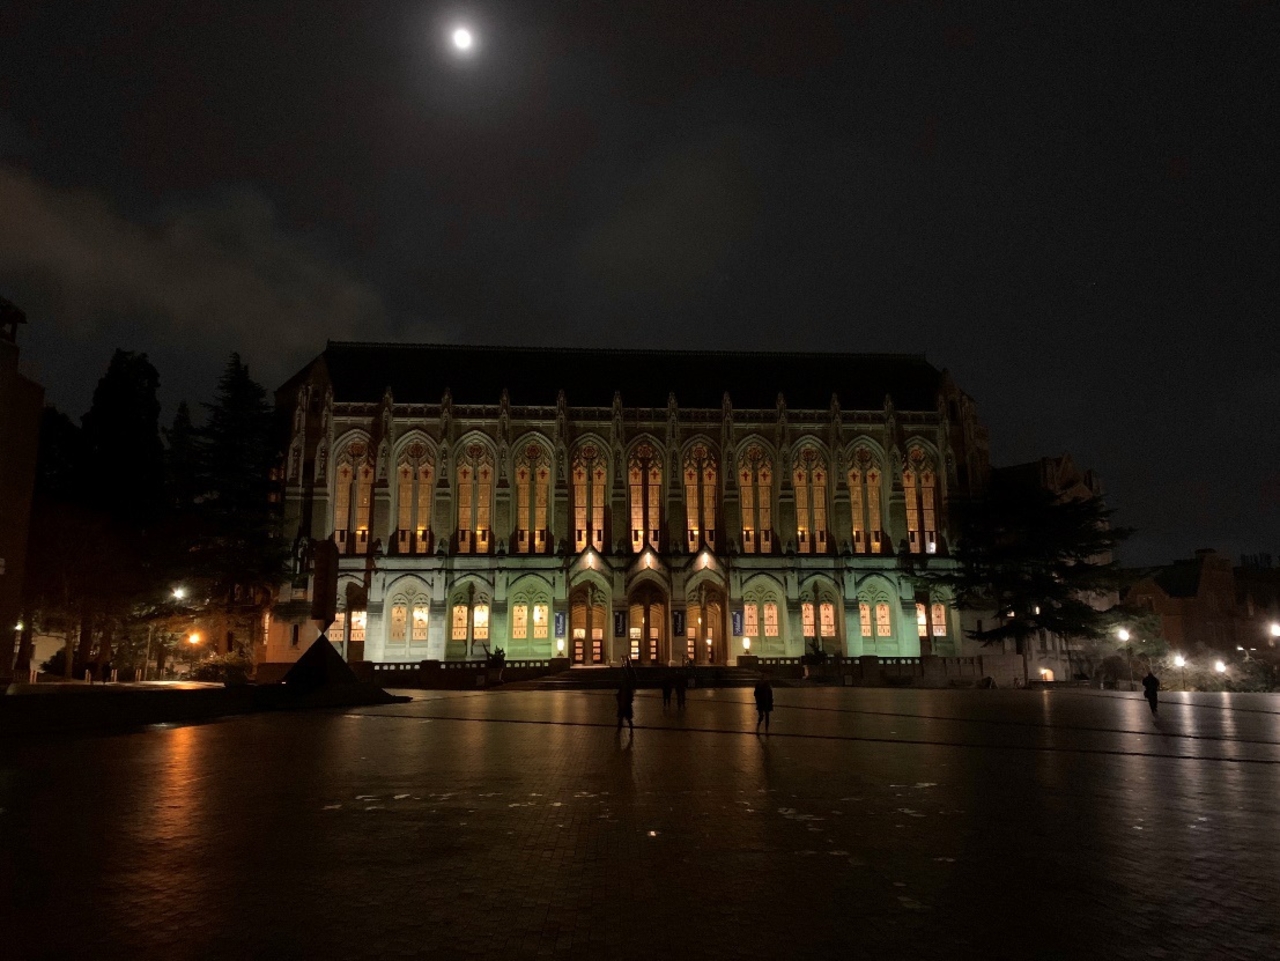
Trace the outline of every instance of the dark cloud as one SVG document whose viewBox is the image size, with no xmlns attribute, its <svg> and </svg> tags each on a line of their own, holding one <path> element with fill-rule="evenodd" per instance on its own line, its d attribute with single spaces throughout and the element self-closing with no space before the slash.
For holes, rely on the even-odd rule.
<svg viewBox="0 0 1280 961">
<path fill-rule="evenodd" d="M 47 309 L 31 311 L 33 326 L 43 342 L 53 338 L 69 345 L 104 341 L 113 333 L 159 356 L 196 350 L 208 368 L 234 349 L 242 353 L 271 387 L 316 352 L 324 339 L 384 339 L 428 337 L 433 331 L 425 323 L 406 330 L 393 328 L 378 292 L 328 260 L 307 243 L 281 229 L 271 203 L 247 188 L 226 194 L 219 201 L 166 210 L 145 224 L 125 217 L 101 197 L 89 191 L 56 189 L 10 167 L 0 167 L 0 207 L 6 214 L 6 228 L 0 232 L 0 281 L 28 287 Z M 90 369 L 49 385 L 53 400 L 83 407 L 83 382 L 94 377 Z"/>
</svg>

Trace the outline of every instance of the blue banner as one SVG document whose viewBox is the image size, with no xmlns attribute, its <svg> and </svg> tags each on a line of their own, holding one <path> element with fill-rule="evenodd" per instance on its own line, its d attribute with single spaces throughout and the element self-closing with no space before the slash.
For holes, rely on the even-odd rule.
<svg viewBox="0 0 1280 961">
<path fill-rule="evenodd" d="M 731 612 L 732 636 L 739 637 L 743 635 L 743 612 L 740 608 Z"/>
<path fill-rule="evenodd" d="M 564 639 L 567 635 L 567 614 L 563 611 L 559 611 L 554 613 L 554 634 L 557 639 Z"/>
<path fill-rule="evenodd" d="M 614 611 L 614 632 L 613 636 L 616 638 L 626 638 L 626 617 L 625 612 L 619 611 Z"/>
</svg>

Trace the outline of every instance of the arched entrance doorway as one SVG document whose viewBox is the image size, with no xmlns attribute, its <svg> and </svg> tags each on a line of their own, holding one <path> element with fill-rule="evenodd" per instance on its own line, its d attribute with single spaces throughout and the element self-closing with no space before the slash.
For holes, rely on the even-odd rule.
<svg viewBox="0 0 1280 961">
<path fill-rule="evenodd" d="M 643 585 L 634 590 L 628 600 L 628 648 L 627 652 L 634 662 L 643 665 L 665 665 L 672 659 L 667 629 L 667 599 L 665 593 L 653 585 Z"/>
<path fill-rule="evenodd" d="M 574 665 L 605 664 L 608 657 L 605 648 L 605 626 L 607 614 L 604 592 L 594 584 L 585 584 L 573 589 L 570 595 L 570 648 L 569 655 Z"/>
<path fill-rule="evenodd" d="M 686 642 L 683 656 L 699 664 L 726 664 L 727 653 L 725 623 L 725 596 L 717 589 L 704 585 L 698 588 L 689 598 L 686 607 Z"/>
</svg>

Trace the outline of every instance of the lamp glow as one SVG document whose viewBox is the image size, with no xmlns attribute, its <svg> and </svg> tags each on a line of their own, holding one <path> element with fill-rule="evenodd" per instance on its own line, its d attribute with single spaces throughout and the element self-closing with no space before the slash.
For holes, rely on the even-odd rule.
<svg viewBox="0 0 1280 961">
<path fill-rule="evenodd" d="M 1131 636 L 1129 631 L 1124 628 L 1120 628 L 1117 633 L 1118 638 L 1123 642 L 1129 641 Z"/>
<path fill-rule="evenodd" d="M 187 594 L 186 588 L 180 586 L 174 588 L 172 591 L 172 596 L 177 600 L 183 600 Z"/>
<path fill-rule="evenodd" d="M 1216 661 L 1214 666 L 1216 671 L 1219 673 L 1226 673 L 1226 664 L 1221 660 Z"/>
<path fill-rule="evenodd" d="M 452 42 L 456 50 L 463 52 L 470 50 L 474 43 L 474 37 L 471 31 L 464 27 L 458 27 L 452 33 Z"/>
<path fill-rule="evenodd" d="M 200 643 L 200 636 L 198 632 L 192 632 L 188 638 L 188 642 L 193 645 Z"/>
<path fill-rule="evenodd" d="M 743 637 L 743 643 L 744 651 L 748 653 L 750 652 L 751 642 L 751 637 Z"/>
<path fill-rule="evenodd" d="M 1280 622 L 1271 622 L 1269 629 L 1270 633 L 1273 638 L 1280 638 Z"/>
<path fill-rule="evenodd" d="M 1174 662 L 1175 666 L 1181 668 L 1185 666 L 1186 660 L 1184 656 L 1180 654 L 1174 656 Z"/>
</svg>

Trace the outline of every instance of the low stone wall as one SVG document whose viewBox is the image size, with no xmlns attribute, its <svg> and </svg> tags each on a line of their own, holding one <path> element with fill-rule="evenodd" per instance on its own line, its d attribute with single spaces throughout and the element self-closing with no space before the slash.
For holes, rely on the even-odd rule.
<svg viewBox="0 0 1280 961">
<path fill-rule="evenodd" d="M 491 667 L 484 661 L 451 661 L 427 660 L 416 662 L 361 662 L 352 665 L 359 678 L 376 683 L 383 688 L 393 687 L 441 690 L 460 690 L 482 688 L 505 683 L 530 680 L 567 670 L 570 666 L 568 658 L 553 658 L 544 660 L 513 659 L 507 661 L 501 671 Z"/>
<path fill-rule="evenodd" d="M 822 665 L 802 665 L 799 658 L 759 658 L 754 668 L 775 678 L 805 678 L 850 686 L 904 686 L 938 688 L 980 686 L 988 679 L 998 687 L 1014 687 L 1025 683 L 1023 659 L 1020 655 L 997 654 L 965 657 L 882 657 L 871 655 L 829 661 Z"/>
</svg>

